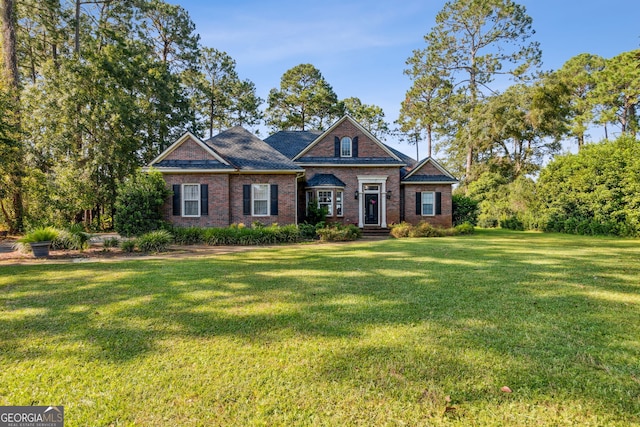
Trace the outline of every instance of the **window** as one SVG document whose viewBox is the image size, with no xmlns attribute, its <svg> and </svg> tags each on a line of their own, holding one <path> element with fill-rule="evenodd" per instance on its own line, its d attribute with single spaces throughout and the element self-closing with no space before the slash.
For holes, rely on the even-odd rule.
<svg viewBox="0 0 640 427">
<path fill-rule="evenodd" d="M 252 216 L 269 216 L 269 184 L 252 184 Z"/>
<path fill-rule="evenodd" d="M 340 153 L 341 157 L 352 157 L 352 142 L 351 138 L 347 137 L 343 137 L 341 140 L 341 145 L 340 143 L 341 148 Z"/>
<path fill-rule="evenodd" d="M 318 207 L 322 209 L 322 208 L 326 208 L 327 212 L 327 216 L 333 216 L 333 191 L 318 191 Z"/>
<path fill-rule="evenodd" d="M 339 216 L 343 216 L 343 191 L 336 191 L 336 215 Z"/>
<path fill-rule="evenodd" d="M 183 207 L 182 212 L 184 217 L 200 217 L 200 184 L 183 184 L 182 193 L 183 191 Z"/>
<path fill-rule="evenodd" d="M 422 216 L 434 216 L 435 214 L 434 204 L 435 201 L 434 192 L 422 192 Z"/>
</svg>

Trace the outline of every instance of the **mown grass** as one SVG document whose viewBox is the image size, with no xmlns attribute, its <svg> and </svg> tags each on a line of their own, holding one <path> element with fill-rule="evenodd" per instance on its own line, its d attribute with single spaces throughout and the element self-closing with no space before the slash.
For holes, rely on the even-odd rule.
<svg viewBox="0 0 640 427">
<path fill-rule="evenodd" d="M 640 241 L 519 232 L 483 231 L 471 236 L 287 247 L 204 258 L 0 267 L 0 405 L 65 405 L 66 426 L 299 425 L 640 425 Z M 511 387 L 513 394 L 500 391 L 503 386 Z"/>
</svg>

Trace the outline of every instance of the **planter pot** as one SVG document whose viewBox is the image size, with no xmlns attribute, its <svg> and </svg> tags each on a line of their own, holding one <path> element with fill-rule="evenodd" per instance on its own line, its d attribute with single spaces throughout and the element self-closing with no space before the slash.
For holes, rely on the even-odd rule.
<svg viewBox="0 0 640 427">
<path fill-rule="evenodd" d="M 49 255 L 49 251 L 51 243 L 50 241 L 44 241 L 42 242 L 38 242 L 30 243 L 33 253 L 36 258 L 44 257 L 48 257 Z"/>
</svg>

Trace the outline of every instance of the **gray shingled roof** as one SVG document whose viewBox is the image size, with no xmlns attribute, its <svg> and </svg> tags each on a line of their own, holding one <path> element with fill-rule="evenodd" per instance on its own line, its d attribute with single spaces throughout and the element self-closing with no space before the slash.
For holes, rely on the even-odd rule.
<svg viewBox="0 0 640 427">
<path fill-rule="evenodd" d="M 408 178 L 402 179 L 402 183 L 423 182 L 436 182 L 457 183 L 458 180 L 449 176 L 445 175 L 413 175 Z"/>
<path fill-rule="evenodd" d="M 385 165 L 402 165 L 403 163 L 393 158 L 389 157 L 376 158 L 368 157 L 353 157 L 349 158 L 333 157 L 303 157 L 296 160 L 297 163 L 301 164 L 305 164 L 309 163 L 314 164 L 324 164 L 347 165 L 364 165 L 369 164 L 376 165 L 380 164 Z"/>
<path fill-rule="evenodd" d="M 308 187 L 328 186 L 335 187 L 344 187 L 347 185 L 333 174 L 316 174 L 306 182 Z"/>
<path fill-rule="evenodd" d="M 237 126 L 220 133 L 204 142 L 234 166 L 242 170 L 288 170 L 303 171 L 303 169 L 296 165 L 291 160 L 251 133 L 240 126 Z"/>
<path fill-rule="evenodd" d="M 224 164 L 217 160 L 163 160 L 153 165 L 155 167 L 168 167 L 172 168 L 193 169 L 209 169 L 213 170 L 218 169 L 233 169 L 233 167 Z"/>
<path fill-rule="evenodd" d="M 320 136 L 323 133 L 319 131 L 280 131 L 263 140 L 272 147 L 290 159 L 292 159 Z"/>
</svg>

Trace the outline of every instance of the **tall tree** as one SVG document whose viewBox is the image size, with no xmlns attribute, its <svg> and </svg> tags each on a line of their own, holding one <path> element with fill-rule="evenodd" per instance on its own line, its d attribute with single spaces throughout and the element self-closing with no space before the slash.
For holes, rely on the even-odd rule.
<svg viewBox="0 0 640 427">
<path fill-rule="evenodd" d="M 8 163 L 9 167 L 5 170 L 9 172 L 8 188 L 4 190 L 11 194 L 12 216 L 2 205 L 2 210 L 10 227 L 11 231 L 18 231 L 23 229 L 24 213 L 22 179 L 24 172 L 24 152 L 20 138 L 21 124 L 20 97 L 20 80 L 18 71 L 17 56 L 15 6 L 13 0 L 0 0 L 0 26 L 3 46 L 2 53 L 3 64 L 2 69 L 2 84 L 0 88 L 7 91 L 9 97 L 10 107 L 3 112 L 8 116 L 9 128 L 14 130 L 0 142 L 8 147 L 12 157 Z"/>
<path fill-rule="evenodd" d="M 533 35 L 532 20 L 526 13 L 526 9 L 510 0 L 455 0 L 446 3 L 442 10 L 436 15 L 436 25 L 424 38 L 428 46 L 424 49 L 414 51 L 413 56 L 407 60 L 409 64 L 423 63 L 424 67 L 415 77 L 434 75 L 449 81 L 459 96 L 456 100 L 456 104 L 449 113 L 454 123 L 453 134 L 450 141 L 456 150 L 465 152 L 465 169 L 467 182 L 471 177 L 472 166 L 477 155 L 476 137 L 468 131 L 467 123 L 477 114 L 480 101 L 488 93 L 494 92 L 490 86 L 498 76 L 504 75 L 517 79 L 525 78 L 531 70 L 539 65 L 541 54 L 538 43 L 527 41 Z"/>
<path fill-rule="evenodd" d="M 555 94 L 562 99 L 561 105 L 565 110 L 568 123 L 567 135 L 576 138 L 579 150 L 583 147 L 585 142 L 585 135 L 594 118 L 594 107 L 591 95 L 596 85 L 596 75 L 604 65 L 604 59 L 596 55 L 585 53 L 576 56 L 567 61 L 560 69 L 545 78 L 545 90 L 550 94 Z"/>
<path fill-rule="evenodd" d="M 424 63 L 414 61 L 411 68 L 405 71 L 413 81 L 413 85 L 406 94 L 406 98 L 402 103 L 398 122 L 403 133 L 416 136 L 415 143 L 417 148 L 419 139 L 423 133 L 426 137 L 428 158 L 432 156 L 432 149 L 434 132 L 445 133 L 447 124 L 449 121 L 448 114 L 453 95 L 453 85 L 449 80 L 441 78 L 437 73 L 424 73 Z"/>
<path fill-rule="evenodd" d="M 199 70 L 190 70 L 185 73 L 184 79 L 191 92 L 191 101 L 201 120 L 205 121 L 210 137 L 215 129 L 220 130 L 236 125 L 257 125 L 262 116 L 259 110 L 262 100 L 256 95 L 255 86 L 252 82 L 240 80 L 236 70 L 236 62 L 227 53 L 211 48 L 202 48 L 200 57 Z"/>
<path fill-rule="evenodd" d="M 310 64 L 301 64 L 285 72 L 281 78 L 280 89 L 271 89 L 268 99 L 268 107 L 266 113 L 266 120 L 273 130 L 296 130 L 321 129 L 332 121 L 343 114 L 344 110 L 332 88 L 326 81 L 318 69 Z"/>
<path fill-rule="evenodd" d="M 603 68 L 595 74 L 596 87 L 592 94 L 592 100 L 599 108 L 599 116 L 596 120 L 597 123 L 605 125 L 609 123 L 619 126 L 622 134 L 637 135 L 639 126 L 637 109 L 640 102 L 640 70 L 637 66 L 635 59 L 640 50 L 636 50 L 623 53 L 607 60 Z"/>
<path fill-rule="evenodd" d="M 371 104 L 363 104 L 359 98 L 355 97 L 351 97 L 343 100 L 342 102 L 346 113 L 350 115 L 362 125 L 377 138 L 382 139 L 390 132 L 389 125 L 385 120 L 385 115 L 383 110 L 381 107 Z"/>
<path fill-rule="evenodd" d="M 546 157 L 557 152 L 560 148 L 560 139 L 564 129 L 562 119 L 555 104 L 549 102 L 544 96 L 540 96 L 541 87 L 518 84 L 510 87 L 503 93 L 487 98 L 472 125 L 478 127 L 472 132 L 479 137 L 479 147 L 486 153 L 490 153 L 486 160 L 487 165 L 494 172 L 498 172 L 510 182 L 523 175 L 535 172 L 541 167 Z"/>
</svg>

